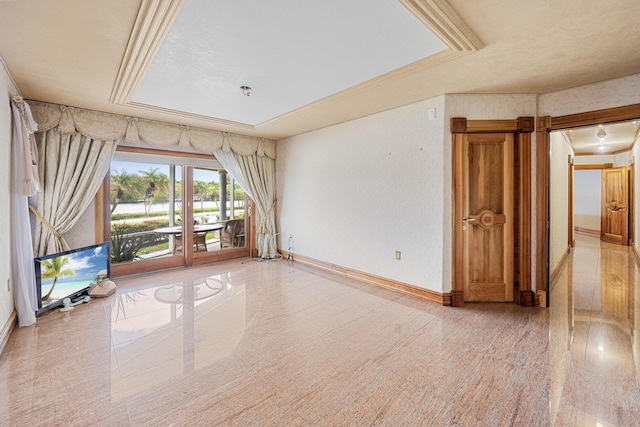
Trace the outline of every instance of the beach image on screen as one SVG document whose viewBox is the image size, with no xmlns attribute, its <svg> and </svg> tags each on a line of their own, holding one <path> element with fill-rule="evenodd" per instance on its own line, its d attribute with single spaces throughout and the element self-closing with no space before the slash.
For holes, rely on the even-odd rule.
<svg viewBox="0 0 640 427">
<path fill-rule="evenodd" d="M 42 307 L 86 288 L 91 284 L 107 278 L 108 264 L 108 248 L 101 246 L 96 246 L 68 253 L 62 253 L 58 256 L 40 260 L 40 274 Z"/>
</svg>

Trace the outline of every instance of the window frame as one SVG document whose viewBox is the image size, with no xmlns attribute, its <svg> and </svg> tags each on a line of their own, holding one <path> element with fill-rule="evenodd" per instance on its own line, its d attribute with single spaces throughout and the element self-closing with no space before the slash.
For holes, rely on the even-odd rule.
<svg viewBox="0 0 640 427">
<path fill-rule="evenodd" d="M 204 252 L 195 252 L 191 250 L 185 250 L 182 254 L 141 261 L 111 265 L 111 277 L 119 277 L 135 275 L 175 268 L 181 268 L 207 264 L 226 260 L 251 256 L 253 252 L 252 248 L 255 240 L 255 220 L 252 214 L 255 208 L 253 201 L 245 194 L 245 246 L 240 248 L 232 248 L 218 251 Z M 95 213 L 96 235 L 98 241 L 110 241 L 110 184 L 111 170 L 110 168 L 96 197 L 96 209 Z M 119 146 L 115 152 L 130 153 L 141 157 L 140 161 L 144 161 L 144 155 L 151 157 L 162 157 L 171 158 L 171 163 L 176 163 L 175 158 L 193 159 L 196 164 L 198 160 L 211 161 L 214 156 L 205 154 L 124 146 Z M 181 165 L 183 169 L 183 200 L 193 200 L 193 168 L 199 166 Z M 184 247 L 191 247 L 193 240 L 193 223 L 187 220 L 184 225 Z M 194 202 L 189 202 L 183 205 L 183 217 L 193 217 Z"/>
</svg>

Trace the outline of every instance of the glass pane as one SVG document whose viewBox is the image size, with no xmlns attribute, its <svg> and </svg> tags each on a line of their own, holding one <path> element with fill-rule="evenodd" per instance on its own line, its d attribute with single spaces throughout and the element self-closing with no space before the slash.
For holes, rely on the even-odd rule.
<svg viewBox="0 0 640 427">
<path fill-rule="evenodd" d="M 181 232 L 158 232 L 158 230 L 166 231 L 181 224 L 182 204 L 182 167 L 177 165 L 146 162 L 115 161 L 111 162 L 110 191 L 111 212 L 110 217 L 111 249 L 111 260 L 114 264 L 148 259 L 171 255 L 181 251 Z"/>
<path fill-rule="evenodd" d="M 194 251 L 199 252 L 208 252 L 245 246 L 244 227 L 245 196 L 243 191 L 223 169 L 214 169 L 194 168 L 193 175 L 193 183 L 194 207 L 193 211 L 194 229 Z"/>
</svg>

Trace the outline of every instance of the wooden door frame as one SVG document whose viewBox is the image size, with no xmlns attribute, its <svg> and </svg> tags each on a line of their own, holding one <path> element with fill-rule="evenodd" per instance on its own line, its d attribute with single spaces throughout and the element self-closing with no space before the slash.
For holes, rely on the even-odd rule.
<svg viewBox="0 0 640 427">
<path fill-rule="evenodd" d="M 625 106 L 555 117 L 543 116 L 537 118 L 536 135 L 536 212 L 537 219 L 536 236 L 538 246 L 536 265 L 536 286 L 537 292 L 548 293 L 549 285 L 549 224 L 550 219 L 549 204 L 549 164 L 550 140 L 549 135 L 551 131 L 619 122 L 640 119 L 640 104 Z M 634 228 L 633 218 L 630 222 L 630 230 Z M 546 305 L 548 306 L 550 300 L 546 297 Z"/>
<path fill-rule="evenodd" d="M 451 121 L 451 128 L 453 149 L 452 158 L 453 167 L 452 172 L 453 213 L 452 234 L 452 280 L 451 305 L 455 307 L 464 306 L 463 276 L 463 237 L 462 230 L 463 206 L 461 146 L 456 140 L 456 134 L 475 133 L 514 133 L 514 187 L 515 191 L 514 234 L 515 238 L 514 245 L 515 256 L 514 265 L 514 297 L 521 306 L 534 307 L 534 297 L 531 287 L 531 135 L 534 130 L 534 117 L 520 117 L 514 120 L 468 120 L 463 117 L 453 117 Z"/>
<path fill-rule="evenodd" d="M 571 249 L 575 246 L 574 231 L 574 159 L 570 153 L 568 156 L 568 224 L 568 245 Z"/>
</svg>

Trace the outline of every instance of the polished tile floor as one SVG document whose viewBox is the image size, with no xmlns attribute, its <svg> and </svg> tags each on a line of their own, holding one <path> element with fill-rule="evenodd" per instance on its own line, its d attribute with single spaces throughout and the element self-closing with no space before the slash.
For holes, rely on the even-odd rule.
<svg viewBox="0 0 640 427">
<path fill-rule="evenodd" d="M 117 295 L 83 304 L 69 313 L 52 312 L 38 318 L 37 326 L 16 329 L 0 359 L 0 426 L 77 426 L 349 425 L 517 426 L 576 425 L 637 425 L 640 421 L 633 339 L 637 286 L 621 277 L 609 303 L 596 281 L 608 259 L 633 265 L 627 253 L 613 250 L 611 255 L 598 255 L 597 239 L 595 259 L 587 263 L 595 271 L 587 272 L 570 263 L 551 291 L 551 309 L 526 309 L 510 304 L 470 304 L 460 309 L 443 307 L 296 263 L 281 261 L 240 260 L 118 281 Z M 627 309 L 625 316 L 609 317 L 609 308 Z"/>
<path fill-rule="evenodd" d="M 640 273 L 630 248 L 601 242 L 598 238 L 576 233 L 576 246 L 557 279 L 551 286 L 550 301 L 550 343 L 549 347 L 550 373 L 550 397 L 551 419 L 558 425 L 585 426 L 640 426 L 640 342 L 635 333 L 640 325 Z"/>
</svg>

